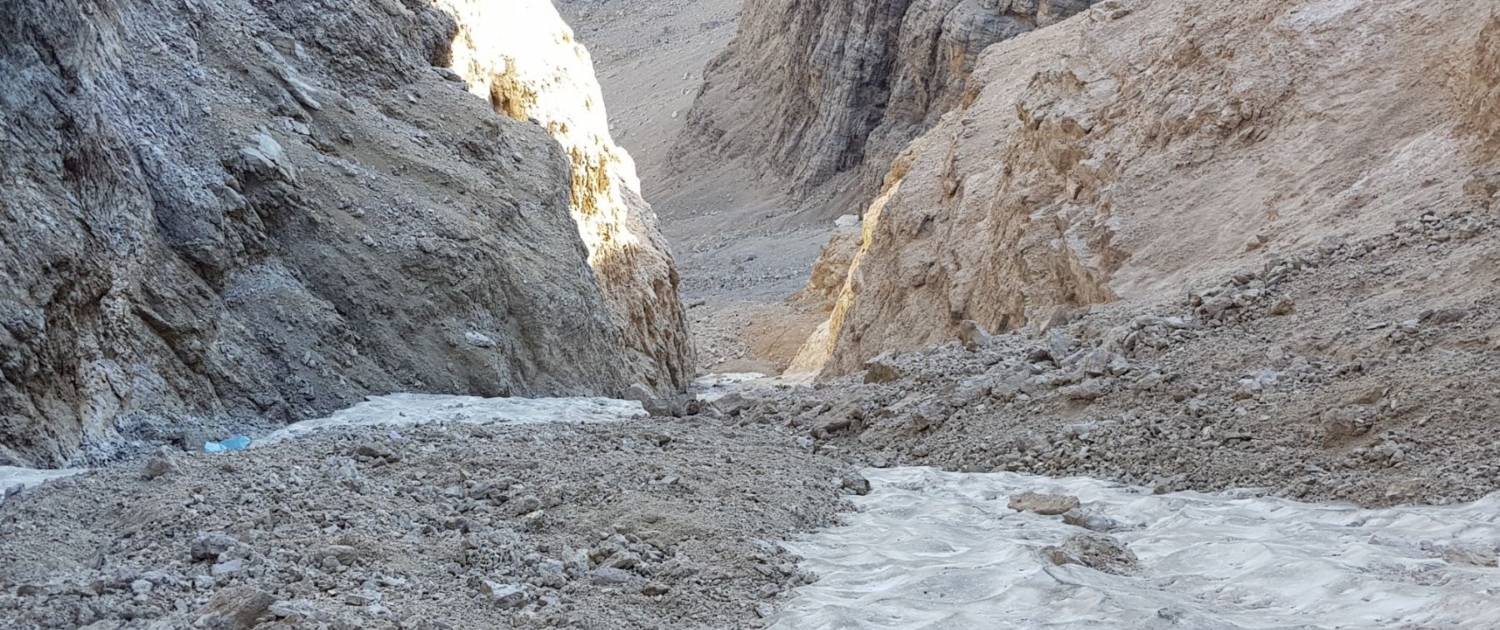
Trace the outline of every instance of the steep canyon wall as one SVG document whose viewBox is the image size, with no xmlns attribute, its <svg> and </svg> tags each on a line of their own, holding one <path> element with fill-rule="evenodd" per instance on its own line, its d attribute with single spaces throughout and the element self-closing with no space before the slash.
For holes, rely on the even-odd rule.
<svg viewBox="0 0 1500 630">
<path fill-rule="evenodd" d="M 0 464 L 57 465 L 108 456 L 127 433 L 173 431 L 205 419 L 295 420 L 346 406 L 369 394 L 404 390 L 485 395 L 620 394 L 635 380 L 674 389 L 691 377 L 692 364 L 670 259 L 653 228 L 650 208 L 633 195 L 627 159 L 597 130 L 598 91 L 591 77 L 569 77 L 573 83 L 525 87 L 543 97 L 520 116 L 492 96 L 494 78 L 526 72 L 588 72 L 586 60 L 558 71 L 553 60 L 582 54 L 561 34 L 497 63 L 480 24 L 502 22 L 558 35 L 567 31 L 546 3 L 501 3 L 489 8 L 419 0 L 146 0 L 133 3 L 23 0 L 0 5 L 0 373 Z"/>
<path fill-rule="evenodd" d="M 1091 0 L 835 0 L 827 3 L 804 0 L 747 0 L 737 35 L 728 48 L 709 64 L 680 144 L 685 155 L 710 154 L 749 162 L 781 182 L 793 201 L 822 206 L 818 213 L 831 216 L 846 211 L 857 212 L 870 199 L 897 153 L 958 103 L 979 53 L 989 45 L 1056 22 L 1090 6 Z"/>
<path fill-rule="evenodd" d="M 1494 211 L 1497 17 L 1490 6 L 1347 0 L 1262 0 L 1251 3 L 1110 1 L 1059 25 L 994 45 L 983 54 L 957 107 L 896 159 L 879 196 L 865 214 L 865 231 L 830 319 L 826 340 L 811 342 L 798 364 L 846 374 L 880 352 L 907 350 L 955 338 L 964 319 L 996 331 L 1018 328 L 1058 308 L 1078 307 L 1116 299 L 1168 299 L 1205 280 L 1274 261 L 1292 251 L 1375 233 L 1428 212 Z M 1435 285 L 1418 290 L 1449 292 L 1466 288 Z"/>
</svg>

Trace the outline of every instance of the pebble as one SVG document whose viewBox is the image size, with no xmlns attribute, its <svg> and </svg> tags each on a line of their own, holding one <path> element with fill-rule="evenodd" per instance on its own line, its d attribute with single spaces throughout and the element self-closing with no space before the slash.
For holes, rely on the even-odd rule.
<svg viewBox="0 0 1500 630">
<path fill-rule="evenodd" d="M 842 475 L 840 479 L 840 488 L 856 495 L 863 496 L 868 495 L 872 488 L 869 480 L 857 472 L 853 471 L 849 471 Z"/>
<path fill-rule="evenodd" d="M 1008 504 L 1009 508 L 1016 511 L 1029 512 L 1047 516 L 1060 515 L 1079 507 L 1080 502 L 1077 497 L 1069 495 L 1045 494 L 1028 492 L 1010 496 Z"/>
<path fill-rule="evenodd" d="M 190 553 L 193 560 L 203 560 L 216 559 L 223 553 L 240 545 L 240 541 L 224 533 L 201 533 L 191 542 Z"/>
</svg>

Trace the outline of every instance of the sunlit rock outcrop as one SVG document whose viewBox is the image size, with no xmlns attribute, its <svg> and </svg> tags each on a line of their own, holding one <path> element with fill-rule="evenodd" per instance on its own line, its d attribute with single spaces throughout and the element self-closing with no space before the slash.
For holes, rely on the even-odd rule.
<svg viewBox="0 0 1500 630">
<path fill-rule="evenodd" d="M 635 378 L 664 391 L 684 388 L 694 377 L 693 354 L 678 290 L 678 276 L 651 207 L 639 195 L 640 186 L 631 156 L 612 141 L 602 95 L 587 50 L 578 43 L 549 0 L 509 0 L 500 3 L 481 0 L 437 0 L 436 4 L 459 22 L 450 66 L 466 80 L 472 93 L 487 99 L 496 110 L 518 120 L 535 120 L 562 145 L 572 167 L 571 208 L 603 295 L 634 354 L 626 371 Z"/>
<path fill-rule="evenodd" d="M 1496 121 L 1500 24 L 1492 7 L 1398 2 L 1122 2 L 1111 0 L 1061 24 L 994 45 L 983 54 L 959 107 L 901 154 L 864 217 L 865 232 L 823 338 L 812 340 L 797 364 L 830 375 L 851 372 L 882 352 L 908 350 L 953 339 L 966 319 L 995 332 L 1016 329 L 1054 310 L 1120 299 L 1145 301 L 1177 298 L 1194 283 L 1265 265 L 1314 246 L 1333 247 L 1347 238 L 1372 235 L 1427 212 L 1492 211 L 1497 203 Z M 1412 295 L 1479 289 L 1435 284 L 1401 289 Z"/>
</svg>

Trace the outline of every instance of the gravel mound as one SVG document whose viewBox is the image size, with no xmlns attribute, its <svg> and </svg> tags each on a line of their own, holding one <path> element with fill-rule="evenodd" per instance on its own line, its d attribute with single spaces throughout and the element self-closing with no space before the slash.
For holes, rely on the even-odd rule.
<svg viewBox="0 0 1500 630">
<path fill-rule="evenodd" d="M 433 629 L 545 626 L 600 628 L 756 628 L 783 592 L 813 579 L 772 542 L 833 523 L 843 504 L 845 464 L 809 453 L 785 431 L 766 427 L 729 428 L 700 419 L 670 422 L 638 421 L 604 424 L 489 426 L 467 424 L 337 428 L 259 449 L 212 455 L 163 451 L 146 463 L 123 464 L 44 484 L 1 503 L 0 507 L 0 628 L 33 628 L 406 628 Z"/>
</svg>

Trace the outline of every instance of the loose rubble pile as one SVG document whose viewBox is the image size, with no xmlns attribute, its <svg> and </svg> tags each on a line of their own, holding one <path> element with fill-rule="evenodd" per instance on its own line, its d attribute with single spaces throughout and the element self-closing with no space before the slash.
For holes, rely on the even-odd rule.
<svg viewBox="0 0 1500 630">
<path fill-rule="evenodd" d="M 743 393 L 719 401 L 720 409 L 745 424 L 788 425 L 806 433 L 814 450 L 880 466 L 929 465 L 964 471 L 1010 470 L 1049 475 L 1087 475 L 1174 490 L 1264 487 L 1295 498 L 1348 500 L 1367 505 L 1468 500 L 1500 488 L 1500 446 L 1492 437 L 1500 397 L 1485 384 L 1500 378 L 1500 301 L 1494 292 L 1495 270 L 1453 262 L 1496 259 L 1495 217 L 1468 213 L 1440 216 L 1428 212 L 1379 237 L 1352 242 L 1335 237 L 1159 307 L 1117 305 L 1088 313 L 1060 311 L 1043 323 L 1010 334 L 977 336 L 924 352 L 874 358 L 863 372 L 808 388 Z M 1407 300 L 1401 287 L 1439 281 L 1461 286 L 1440 303 Z"/>
<path fill-rule="evenodd" d="M 514 426 L 431 425 L 392 432 L 373 427 L 334 431 L 241 452 L 191 455 L 165 450 L 151 459 L 45 484 L 0 505 L 0 628 L 206 628 L 262 630 L 384 628 L 431 629 L 549 626 L 596 628 L 733 628 L 757 626 L 781 594 L 813 579 L 771 541 L 832 523 L 851 482 L 845 464 L 811 456 L 786 432 L 762 427 L 732 428 L 699 420 L 615 424 Z"/>
</svg>

